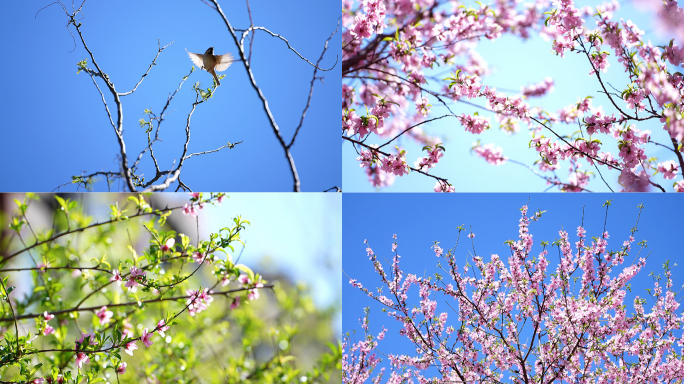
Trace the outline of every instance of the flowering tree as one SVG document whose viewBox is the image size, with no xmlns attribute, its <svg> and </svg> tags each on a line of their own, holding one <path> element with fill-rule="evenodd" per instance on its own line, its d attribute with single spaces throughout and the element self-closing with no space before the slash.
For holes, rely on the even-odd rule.
<svg viewBox="0 0 684 384">
<path fill-rule="evenodd" d="M 556 383 L 635 383 L 680 382 L 684 379 L 683 337 L 684 315 L 677 313 L 679 303 L 672 288 L 673 282 L 668 263 L 664 265 L 666 277 L 662 285 L 660 278 L 654 278 L 654 288 L 647 290 L 653 301 L 649 312 L 645 307 L 648 300 L 637 295 L 631 306 L 625 301 L 631 280 L 644 268 L 645 259 L 639 255 L 646 246 L 645 240 L 635 244 L 636 224 L 630 235 L 616 250 L 609 250 L 607 230 L 588 240 L 583 224 L 576 229 L 577 240 L 573 246 L 566 231 L 560 229 L 558 239 L 551 243 L 541 241 L 541 253 L 532 253 L 533 240 L 530 225 L 542 218 L 542 210 L 528 216 L 528 207 L 523 205 L 517 240 L 504 242 L 511 248 L 507 262 L 494 253 L 486 260 L 475 249 L 473 232 L 468 233 L 472 246 L 471 258 L 463 265 L 456 262 L 456 247 L 445 251 L 436 241 L 432 247 L 441 271 L 432 277 L 420 277 L 402 270 L 394 241 L 393 248 L 395 253 L 390 270 L 386 272 L 374 251 L 368 246 L 367 253 L 383 285 L 376 293 L 353 278 L 349 283 L 386 308 L 382 311 L 400 324 L 399 337 L 404 338 L 416 352 L 407 354 L 385 353 L 391 364 L 389 383 Z M 344 342 L 343 379 L 344 383 L 380 382 L 386 368 L 377 369 L 387 328 L 383 327 L 378 335 L 369 334 L 368 310 L 362 324 L 364 337 L 357 341 L 347 334 Z M 557 248 L 558 262 L 554 269 L 549 258 L 552 248 Z M 410 298 L 413 285 L 418 289 L 417 301 Z M 606 202 L 606 216 L 611 202 Z"/>
<path fill-rule="evenodd" d="M 282 382 L 285 376 L 303 382 L 322 382 L 338 371 L 341 352 L 339 345 L 322 345 L 331 332 L 297 338 L 299 325 L 312 327 L 325 322 L 328 315 L 316 311 L 305 291 L 286 281 L 271 283 L 232 256 L 249 222 L 239 217 L 203 241 L 169 229 L 168 220 L 173 211 L 181 211 L 190 219 L 207 205 L 219 204 L 226 196 L 221 193 L 206 196 L 195 192 L 186 205 L 153 210 L 148 195 L 130 195 L 122 206 L 117 202 L 111 205 L 109 220 L 94 222 L 77 202 L 57 196 L 52 229 L 40 230 L 26 216 L 35 195 L 27 195 L 10 219 L 10 232 L 3 236 L 0 266 L 0 286 L 3 302 L 0 311 L 0 333 L 3 339 L 0 348 L 0 382 L 46 383 L 144 382 L 157 383 L 198 381 L 267 383 Z M 292 352 L 300 342 L 319 353 L 318 361 L 303 361 L 298 368 L 294 360 L 302 354 Z M 200 277 L 208 270 L 212 271 L 209 280 Z M 273 291 L 274 295 L 264 295 L 264 290 Z M 23 299 L 16 294 L 25 291 Z"/>
<path fill-rule="evenodd" d="M 612 19 L 619 6 L 616 1 L 579 9 L 571 0 L 537 0 L 532 3 L 497 1 L 472 7 L 440 0 L 406 1 L 363 0 L 360 4 L 347 0 L 343 4 L 343 51 L 342 138 L 354 148 L 371 184 L 378 188 L 392 185 L 395 178 L 412 172 L 435 179 L 435 192 L 452 192 L 457 188 L 445 178 L 429 172 L 445 155 L 444 139 L 423 130 L 436 120 L 452 118 L 467 132 L 484 138 L 483 133 L 493 128 L 492 113 L 500 130 L 512 135 L 526 125 L 531 137 L 520 141 L 539 154 L 533 165 L 508 158 L 496 144 L 476 140 L 471 152 L 494 166 L 515 162 L 562 191 L 575 192 L 588 190 L 593 171 L 581 167 L 593 167 L 610 191 L 619 189 L 605 180 L 603 173 L 616 173 L 621 191 L 684 191 L 684 160 L 682 156 L 684 137 L 684 82 L 679 67 L 684 63 L 683 28 L 684 13 L 675 0 L 648 1 L 648 6 L 658 10 L 661 23 L 670 26 L 673 39 L 661 46 L 642 39 L 644 32 L 630 21 Z M 480 39 L 495 40 L 506 34 L 526 39 L 538 33 L 552 41 L 550 47 L 557 56 L 575 52 L 586 58 L 588 75 L 595 79 L 600 94 L 607 98 L 607 106 L 592 105 L 592 95 L 580 95 L 568 99 L 564 108 L 553 112 L 531 104 L 530 99 L 543 96 L 552 90 L 554 83 L 552 78 L 539 79 L 539 83 L 504 94 L 486 82 L 487 64 L 477 51 Z M 608 55 L 615 56 L 625 74 L 618 90 L 601 77 L 609 68 Z M 412 163 L 407 159 L 408 153 L 398 145 L 400 138 L 409 138 L 423 146 L 425 154 Z M 452 109 L 454 101 L 485 110 L 485 115 L 460 113 Z M 650 131 L 637 127 L 650 122 L 659 122 L 665 133 L 654 140 Z M 666 148 L 670 157 L 662 161 L 646 153 L 658 147 Z M 569 171 L 565 179 L 555 174 L 564 164 Z M 448 113 L 434 115 L 432 105 L 444 107 Z"/>
</svg>

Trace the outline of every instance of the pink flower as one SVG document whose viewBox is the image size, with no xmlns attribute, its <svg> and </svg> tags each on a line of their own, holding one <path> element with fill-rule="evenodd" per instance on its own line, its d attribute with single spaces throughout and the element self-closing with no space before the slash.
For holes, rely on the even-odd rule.
<svg viewBox="0 0 684 384">
<path fill-rule="evenodd" d="M 166 243 L 159 249 L 163 252 L 171 252 L 175 244 L 175 239 L 171 238 L 166 241 Z"/>
<path fill-rule="evenodd" d="M 87 354 L 82 352 L 79 352 L 77 355 L 77 365 L 79 369 L 83 367 L 81 366 L 84 364 L 88 364 L 89 362 L 89 358 Z"/>
<path fill-rule="evenodd" d="M 684 192 L 684 180 L 680 180 L 680 181 L 674 184 L 675 193 L 676 192 Z"/>
<path fill-rule="evenodd" d="M 246 285 L 250 283 L 250 280 L 248 276 L 246 275 L 240 275 L 238 278 L 238 282 L 239 282 L 244 285 Z"/>
<path fill-rule="evenodd" d="M 188 311 L 191 316 L 195 316 L 195 314 L 199 313 L 208 308 L 208 305 L 214 300 L 210 293 L 207 287 L 201 292 L 191 290 L 187 290 L 186 293 L 189 297 L 187 301 L 188 307 Z"/>
<path fill-rule="evenodd" d="M 189 215 L 193 217 L 196 217 L 197 215 L 197 211 L 196 211 L 194 206 L 186 203 L 183 208 L 183 214 L 185 215 Z"/>
<path fill-rule="evenodd" d="M 188 194 L 191 196 L 191 200 L 195 200 L 199 199 L 200 195 L 200 193 L 198 192 L 192 192 Z"/>
<path fill-rule="evenodd" d="M 33 384 L 43 384 L 45 381 L 45 379 L 43 378 L 37 378 L 32 381 Z"/>
<path fill-rule="evenodd" d="M 503 150 L 499 147 L 495 148 L 493 143 L 488 143 L 483 146 L 478 142 L 472 149 L 476 155 L 483 158 L 490 164 L 498 166 L 503 164 L 509 159 L 502 155 Z"/>
<path fill-rule="evenodd" d="M 128 280 L 125 284 L 124 286 L 130 288 L 131 293 L 132 292 L 136 292 L 136 288 L 139 284 L 140 285 L 137 281 L 137 277 L 141 276 L 145 276 L 146 272 L 134 266 L 130 266 L 130 274 Z"/>
<path fill-rule="evenodd" d="M 136 341 L 132 341 L 128 343 L 127 343 L 125 347 L 125 352 L 131 356 L 133 355 L 133 351 L 138 348 L 136 344 L 135 345 Z"/>
<path fill-rule="evenodd" d="M 121 362 L 117 368 L 116 367 L 116 372 L 119 374 L 124 374 L 126 371 L 127 363 L 125 362 Z"/>
<path fill-rule="evenodd" d="M 113 270 L 113 275 L 110 279 L 110 281 L 116 281 L 119 286 L 121 286 L 122 282 L 122 279 L 121 274 L 119 270 Z"/>
<path fill-rule="evenodd" d="M 89 337 L 89 344 L 91 345 L 95 345 L 98 343 L 97 342 L 94 337 L 94 336 L 88 333 L 82 333 L 82 337 L 75 342 L 80 345 L 76 347 L 78 347 L 82 344 L 85 339 Z"/>
<path fill-rule="evenodd" d="M 255 300 L 259 298 L 260 297 L 259 290 L 257 289 L 253 289 L 249 291 L 248 295 L 248 299 L 251 300 Z M 263 284 L 261 283 L 257 283 L 256 285 L 255 283 L 255 288 L 259 288 L 263 287 Z"/>
<path fill-rule="evenodd" d="M 55 332 L 55 330 L 52 326 L 48 325 L 46 325 L 45 329 L 43 331 L 43 335 L 47 335 L 51 334 Z"/>
<path fill-rule="evenodd" d="M 163 337 L 165 336 L 165 331 L 169 330 L 170 328 L 170 327 L 165 325 L 165 320 L 163 319 L 159 321 L 157 325 L 159 335 Z"/>
<path fill-rule="evenodd" d="M 437 180 L 437 181 L 434 187 L 434 191 L 438 193 L 441 192 L 455 192 L 455 187 L 441 180 Z"/>
<path fill-rule="evenodd" d="M 251 300 L 255 300 L 259 298 L 260 296 L 258 290 L 254 289 L 252 290 L 250 290 L 248 294 L 248 299 Z"/>
<path fill-rule="evenodd" d="M 429 112 L 431 106 L 427 98 L 424 97 L 419 100 L 415 102 L 416 107 L 416 111 L 426 117 Z"/>
<path fill-rule="evenodd" d="M 672 160 L 669 160 L 662 163 L 659 163 L 657 168 L 658 172 L 662 173 L 665 179 L 674 179 L 676 176 L 676 174 L 679 170 L 679 165 Z"/>
<path fill-rule="evenodd" d="M 49 314 L 46 310 L 43 315 L 46 321 L 48 321 L 54 318 L 55 316 L 51 314 Z"/>
<path fill-rule="evenodd" d="M 239 306 L 240 302 L 240 296 L 236 296 L 230 306 L 230 309 L 233 310 Z"/>
<path fill-rule="evenodd" d="M 193 252 L 192 258 L 195 262 L 200 263 L 202 263 L 202 259 L 203 260 L 205 255 L 203 253 L 199 252 L 195 252 L 194 254 Z M 209 260 L 207 258 L 207 264 L 210 264 Z"/>
<path fill-rule="evenodd" d="M 439 257 L 443 254 L 443 252 L 442 248 L 438 245 L 434 245 L 433 248 L 436 256 Z"/>
<path fill-rule="evenodd" d="M 151 338 L 154 332 L 148 333 L 148 328 L 144 328 L 141 340 L 145 345 L 146 347 L 150 347 L 153 343 L 151 340 Z"/>
<path fill-rule="evenodd" d="M 217 201 L 219 204 L 222 203 L 226 196 L 224 195 L 220 195 L 217 199 Z"/>
<path fill-rule="evenodd" d="M 109 323 L 113 315 L 113 312 L 109 311 L 107 311 L 107 307 L 103 306 L 100 310 L 96 312 L 96 316 L 99 318 L 101 326 L 106 324 Z"/>
<path fill-rule="evenodd" d="M 479 116 L 476 111 L 475 115 L 470 115 L 462 114 L 459 118 L 466 131 L 470 132 L 474 134 L 478 134 L 490 128 L 489 117 L 483 117 Z"/>
<path fill-rule="evenodd" d="M 473 233 L 471 233 L 469 234 L 468 235 L 469 238 L 474 238 L 475 236 L 475 234 Z"/>
</svg>

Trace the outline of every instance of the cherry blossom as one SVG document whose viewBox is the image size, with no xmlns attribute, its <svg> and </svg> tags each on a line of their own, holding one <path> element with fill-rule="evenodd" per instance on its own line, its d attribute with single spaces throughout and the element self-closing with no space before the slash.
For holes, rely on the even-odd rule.
<svg viewBox="0 0 684 384">
<path fill-rule="evenodd" d="M 87 354 L 82 352 L 78 352 L 76 356 L 76 362 L 79 369 L 82 368 L 83 364 L 87 364 L 91 361 L 90 360 Z"/>
<path fill-rule="evenodd" d="M 123 285 L 128 288 L 129 288 L 131 292 L 136 292 L 136 287 L 140 285 L 138 281 L 138 278 L 146 275 L 146 272 L 134 266 L 129 267 L 130 273 L 127 282 Z"/>
<path fill-rule="evenodd" d="M 133 351 L 138 348 L 136 344 L 135 345 L 136 341 L 135 340 L 125 344 L 125 352 L 131 356 L 133 355 Z"/>
<path fill-rule="evenodd" d="M 117 283 L 120 287 L 123 281 L 121 276 L 121 272 L 117 269 L 118 270 L 113 270 L 113 275 L 110 279 L 110 281 L 114 281 L 117 282 Z"/>
<path fill-rule="evenodd" d="M 241 298 L 240 296 L 236 296 L 233 300 L 233 301 L 230 306 L 230 309 L 233 310 L 237 308 L 240 304 L 240 300 Z"/>
<path fill-rule="evenodd" d="M 445 254 L 436 241 L 432 246 L 442 269 L 436 279 L 419 268 L 417 275 L 400 268 L 398 254 L 391 261 L 391 273 L 384 272 L 382 256 L 375 254 L 366 243 L 366 254 L 383 286 L 371 290 L 352 278 L 348 283 L 383 306 L 383 313 L 398 325 L 391 335 L 412 345 L 401 354 L 381 346 L 388 330 L 384 326 L 375 337 L 369 330 L 369 308 L 360 322 L 364 334 L 344 337 L 343 383 L 383 382 L 402 383 L 412 381 L 420 383 L 487 382 L 542 383 L 563 382 L 678 382 L 684 379 L 681 351 L 684 322 L 668 262 L 664 264 L 665 278 L 653 278 L 654 288 L 648 291 L 652 298 L 650 311 L 646 306 L 647 300 L 637 295 L 631 301 L 627 299 L 630 283 L 646 265 L 646 259 L 641 256 L 646 244 L 635 239 L 638 228 L 634 225 L 629 236 L 614 249 L 609 248 L 610 235 L 606 229 L 590 238 L 583 224 L 573 231 L 578 240 L 572 242 L 568 231 L 561 229 L 553 245 L 542 241 L 538 251 L 532 249 L 536 242 L 530 228 L 541 220 L 543 211 L 528 214 L 528 206 L 522 206 L 516 239 L 505 242 L 510 251 L 507 260 L 486 250 L 483 257 L 472 248 L 463 253 L 456 247 Z M 390 364 L 379 370 L 381 351 Z"/>
<path fill-rule="evenodd" d="M 420 157 L 410 166 L 406 161 L 407 149 L 398 149 L 408 140 L 424 148 L 446 140 L 426 133 L 434 120 L 457 119 L 468 133 L 483 135 L 494 126 L 510 135 L 523 133 L 526 125 L 531 138 L 520 140 L 538 153 L 539 158 L 530 165 L 503 157 L 503 150 L 494 143 L 474 147 L 472 153 L 493 165 L 522 166 L 560 190 L 570 192 L 588 191 L 591 183 L 603 182 L 611 191 L 616 178 L 623 191 L 644 190 L 679 191 L 677 176 L 684 177 L 684 114 L 684 77 L 676 67 L 684 64 L 684 11 L 675 0 L 649 0 L 647 8 L 658 10 L 660 24 L 666 26 L 675 38 L 663 45 L 648 41 L 644 32 L 631 21 L 616 17 L 620 4 L 615 1 L 579 7 L 571 0 L 535 0 L 530 3 L 496 1 L 476 6 L 452 7 L 448 1 L 436 0 L 411 2 L 366 1 L 343 1 L 342 138 L 358 152 L 357 160 L 373 187 L 390 187 L 397 178 L 412 174 L 435 178 L 435 192 L 449 192 L 454 186 L 439 174 L 439 166 L 427 156 Z M 591 106 L 591 96 L 582 95 L 577 103 L 567 105 L 556 111 L 529 104 L 530 100 L 549 94 L 554 89 L 554 80 L 546 76 L 535 84 L 522 86 L 519 92 L 498 90 L 487 82 L 491 69 L 478 51 L 479 41 L 499 39 L 504 34 L 526 39 L 539 34 L 549 40 L 549 48 L 562 58 L 570 53 L 585 60 L 588 71 L 583 73 L 609 101 L 605 106 Z M 658 121 L 669 137 L 652 139 L 650 134 L 638 125 Z M 485 115 L 463 113 L 454 102 L 465 102 L 485 111 Z M 624 84 L 608 83 L 602 75 L 624 70 Z M 664 146 L 672 158 L 658 160 L 649 153 Z M 678 171 L 657 171 L 664 160 L 679 166 Z M 398 153 L 390 153 L 382 149 L 391 142 Z M 568 170 L 563 179 L 555 173 L 564 168 Z M 589 165 L 599 172 L 578 170 Z M 672 190 L 663 180 L 674 180 Z M 609 58 L 614 58 L 619 64 L 611 66 Z M 613 174 L 614 178 L 604 178 L 604 173 Z"/>
<path fill-rule="evenodd" d="M 148 328 L 144 328 L 142 335 L 141 340 L 146 347 L 150 347 L 153 343 L 151 340 L 151 338 L 154 333 L 155 332 L 149 332 L 148 334 Z"/>
<path fill-rule="evenodd" d="M 163 319 L 159 321 L 157 325 L 157 332 L 158 332 L 160 336 L 165 337 L 165 331 L 169 330 L 170 328 L 169 326 L 165 325 L 165 320 Z"/>
<path fill-rule="evenodd" d="M 121 362 L 116 368 L 116 372 L 119 374 L 124 374 L 126 371 L 127 363 L 125 362 Z"/>
<path fill-rule="evenodd" d="M 163 252 L 172 252 L 175 244 L 175 239 L 173 238 L 171 238 L 167 240 L 164 245 L 161 246 L 160 249 Z"/>
<path fill-rule="evenodd" d="M 109 323 L 113 315 L 113 311 L 107 311 L 107 307 L 103 306 L 100 310 L 96 312 L 96 316 L 99 318 L 101 326 Z"/>
</svg>

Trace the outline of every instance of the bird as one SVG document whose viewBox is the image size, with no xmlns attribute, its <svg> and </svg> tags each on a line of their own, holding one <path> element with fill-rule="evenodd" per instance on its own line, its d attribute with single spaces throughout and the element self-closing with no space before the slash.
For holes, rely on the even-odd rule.
<svg viewBox="0 0 684 384">
<path fill-rule="evenodd" d="M 220 82 L 216 72 L 221 72 L 226 70 L 235 60 L 231 54 L 227 53 L 223 55 L 214 55 L 214 47 L 209 47 L 204 54 L 191 53 L 186 50 L 194 65 L 198 66 L 201 69 L 203 69 L 212 74 L 218 86 Z"/>
</svg>

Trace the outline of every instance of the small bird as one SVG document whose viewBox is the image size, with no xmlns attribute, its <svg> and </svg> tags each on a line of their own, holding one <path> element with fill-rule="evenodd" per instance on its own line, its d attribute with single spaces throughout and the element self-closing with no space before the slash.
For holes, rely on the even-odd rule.
<svg viewBox="0 0 684 384">
<path fill-rule="evenodd" d="M 214 55 L 214 48 L 210 46 L 204 54 L 200 54 L 187 52 L 194 65 L 198 66 L 201 69 L 203 69 L 212 74 L 218 85 L 220 85 L 220 82 L 216 72 L 220 72 L 224 71 L 235 61 L 232 54 L 228 53 L 223 55 Z"/>
</svg>

